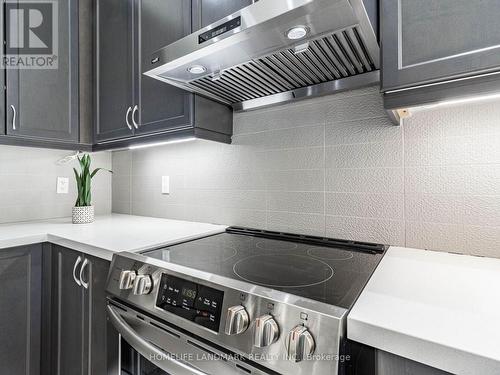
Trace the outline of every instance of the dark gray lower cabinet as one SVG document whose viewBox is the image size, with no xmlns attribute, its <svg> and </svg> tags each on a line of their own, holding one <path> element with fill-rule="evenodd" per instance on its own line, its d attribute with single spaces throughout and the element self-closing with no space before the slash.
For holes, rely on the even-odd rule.
<svg viewBox="0 0 500 375">
<path fill-rule="evenodd" d="M 42 293 L 42 245 L 34 245 L 0 250 L 0 373 L 12 375 L 40 375 L 41 351 Z"/>
<path fill-rule="evenodd" d="M 117 349 L 118 335 L 107 321 L 107 317 L 105 309 L 105 286 L 109 265 L 108 261 L 93 257 L 59 246 L 53 246 L 52 253 L 52 284 L 51 339 L 52 360 L 50 367 L 50 375 L 108 375 L 108 367 L 113 368 L 113 359 L 118 358 L 118 352 L 115 356 L 107 350 Z"/>
<path fill-rule="evenodd" d="M 17 375 L 118 375 L 118 334 L 107 320 L 105 286 L 110 262 L 58 246 L 47 244 L 40 244 L 0 250 L 0 374 Z"/>
<path fill-rule="evenodd" d="M 50 373 L 57 375 L 80 375 L 84 374 L 84 361 L 83 354 L 84 342 L 83 292 L 83 288 L 76 283 L 73 276 L 74 266 L 79 258 L 81 263 L 82 256 L 78 253 L 55 245 L 52 250 L 52 303 L 51 320 L 52 332 L 51 349 L 53 358 Z"/>
<path fill-rule="evenodd" d="M 84 305 L 86 313 L 85 318 L 86 327 L 90 327 L 88 331 L 87 351 L 89 354 L 87 372 L 90 375 L 122 375 L 118 373 L 118 342 L 119 338 L 117 332 L 107 318 L 106 307 L 106 283 L 110 262 L 99 258 L 86 256 L 89 260 L 88 277 L 91 283 L 85 293 Z"/>
<path fill-rule="evenodd" d="M 5 86 L 5 71 L 2 69 L 0 69 L 0 135 L 5 135 L 6 128 L 5 125 L 5 89 L 3 89 Z M 3 7 L 4 6 L 0 7 L 0 20 L 4 20 L 4 11 Z"/>
</svg>

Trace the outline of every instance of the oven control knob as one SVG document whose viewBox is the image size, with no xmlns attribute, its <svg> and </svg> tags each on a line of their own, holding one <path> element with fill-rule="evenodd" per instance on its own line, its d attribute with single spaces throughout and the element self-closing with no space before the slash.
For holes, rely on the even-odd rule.
<svg viewBox="0 0 500 375">
<path fill-rule="evenodd" d="M 299 362 L 305 359 L 309 356 L 313 354 L 315 349 L 315 344 L 314 340 L 312 336 L 305 326 L 299 325 L 292 329 L 289 333 L 287 337 L 285 342 L 286 350 L 286 355 L 288 360 L 294 362 Z"/>
<path fill-rule="evenodd" d="M 136 271 L 126 270 L 122 270 L 120 274 L 119 281 L 119 289 L 121 290 L 125 290 L 132 289 L 136 275 L 137 277 Z"/>
<path fill-rule="evenodd" d="M 133 289 L 133 293 L 136 295 L 144 295 L 150 293 L 152 289 L 153 285 L 152 279 L 150 275 L 137 275 L 135 278 Z"/>
<path fill-rule="evenodd" d="M 229 308 L 227 314 L 225 328 L 225 333 L 228 335 L 237 335 L 245 332 L 248 327 L 249 323 L 249 316 L 247 312 L 243 306 L 239 305 L 235 306 Z"/>
<path fill-rule="evenodd" d="M 265 315 L 256 319 L 255 323 L 254 334 L 254 346 L 259 348 L 266 347 L 276 342 L 279 336 L 279 328 L 276 322 L 271 315 Z"/>
</svg>

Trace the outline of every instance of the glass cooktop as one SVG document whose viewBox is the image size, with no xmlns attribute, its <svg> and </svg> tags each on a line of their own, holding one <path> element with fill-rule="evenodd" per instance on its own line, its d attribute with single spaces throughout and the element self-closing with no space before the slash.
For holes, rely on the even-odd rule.
<svg viewBox="0 0 500 375">
<path fill-rule="evenodd" d="M 301 236 L 240 228 L 229 228 L 227 232 L 156 250 L 145 252 L 146 256 L 266 287 L 342 307 L 350 309 L 381 259 L 386 248 L 381 245 L 305 236 Z"/>
</svg>

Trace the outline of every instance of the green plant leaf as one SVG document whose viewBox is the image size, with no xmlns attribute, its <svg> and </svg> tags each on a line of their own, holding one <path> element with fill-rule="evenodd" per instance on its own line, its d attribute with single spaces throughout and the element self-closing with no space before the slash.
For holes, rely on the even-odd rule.
<svg viewBox="0 0 500 375">
<path fill-rule="evenodd" d="M 91 178 L 92 178 L 101 170 L 106 171 L 110 173 L 114 173 L 112 171 L 104 168 L 96 168 L 91 174 Z"/>
<path fill-rule="evenodd" d="M 77 190 L 78 194 L 77 195 L 77 200 L 75 204 L 76 208 L 77 207 L 81 206 L 80 194 L 81 190 L 81 178 L 76 168 L 73 168 L 74 173 L 75 175 Z"/>
<path fill-rule="evenodd" d="M 91 162 L 91 158 L 89 154 L 84 154 L 83 156 L 77 158 L 79 163 L 80 169 L 79 173 L 76 168 L 73 168 L 75 176 L 77 186 L 78 194 L 77 200 L 74 206 L 90 206 L 92 197 L 91 190 L 91 180 L 100 170 L 104 170 L 113 173 L 113 171 L 102 168 L 97 168 L 90 173 Z"/>
<path fill-rule="evenodd" d="M 85 194 L 85 199 L 84 197 L 85 202 L 84 202 L 86 206 L 90 206 L 91 204 L 91 180 L 90 176 L 88 172 L 88 168 L 87 167 L 85 178 L 85 184 L 84 188 Z"/>
<path fill-rule="evenodd" d="M 82 158 L 78 157 L 79 165 L 80 165 L 81 171 L 83 171 L 85 167 L 84 158 Z"/>
</svg>

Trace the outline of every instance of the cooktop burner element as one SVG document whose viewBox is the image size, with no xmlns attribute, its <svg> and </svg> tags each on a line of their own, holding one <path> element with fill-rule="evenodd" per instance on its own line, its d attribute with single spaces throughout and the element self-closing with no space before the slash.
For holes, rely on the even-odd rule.
<svg viewBox="0 0 500 375">
<path fill-rule="evenodd" d="M 308 249 L 307 254 L 315 258 L 329 260 L 348 260 L 354 257 L 354 252 L 337 249 L 337 251 L 330 251 L 332 250 L 318 247 L 316 248 L 312 248 Z"/>
<path fill-rule="evenodd" d="M 234 264 L 233 269 L 235 274 L 242 279 L 248 282 L 274 288 L 301 288 L 310 287 L 327 281 L 333 276 L 334 272 L 332 268 L 326 263 L 306 256 L 296 255 L 268 254 L 270 255 L 256 255 L 240 260 Z"/>
<path fill-rule="evenodd" d="M 225 262 L 237 255 L 237 251 L 235 247 L 231 246 L 222 246 L 215 249 L 211 246 L 207 246 L 205 251 L 199 253 L 194 257 L 190 252 L 182 251 L 181 249 L 173 248 L 168 251 L 162 251 L 161 254 L 164 260 L 175 263 L 186 265 L 193 265 L 193 266 L 206 263 L 215 263 L 217 264 Z"/>
<path fill-rule="evenodd" d="M 295 249 L 299 246 L 296 244 L 291 242 L 287 242 L 271 241 L 266 240 L 264 241 L 257 242 L 256 247 L 263 250 L 277 251 L 286 250 L 290 250 Z"/>
<path fill-rule="evenodd" d="M 310 237 L 303 237 L 270 232 L 251 231 L 235 228 L 223 233 L 176 245 L 167 248 L 146 252 L 146 256 L 193 268 L 226 277 L 283 291 L 311 299 L 346 308 L 350 308 L 354 302 L 381 258 L 384 250 L 376 245 Z"/>
</svg>

